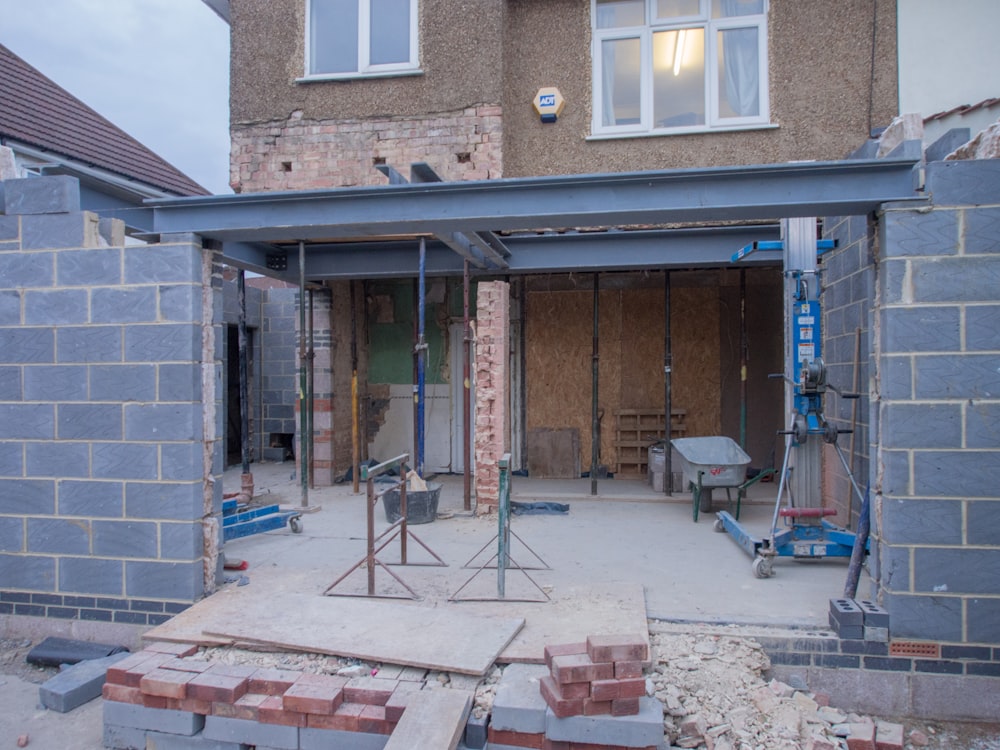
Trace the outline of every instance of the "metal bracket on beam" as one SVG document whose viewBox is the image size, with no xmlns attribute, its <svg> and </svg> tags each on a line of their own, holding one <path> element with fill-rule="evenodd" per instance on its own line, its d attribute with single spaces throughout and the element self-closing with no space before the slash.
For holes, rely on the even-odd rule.
<svg viewBox="0 0 1000 750">
<path fill-rule="evenodd" d="M 266 266 L 269 270 L 280 271 L 286 271 L 288 266 L 287 259 L 287 252 L 283 251 L 277 251 L 275 252 L 269 252 L 266 257 Z"/>
<path fill-rule="evenodd" d="M 735 263 L 748 256 L 753 252 L 758 250 L 765 251 L 784 251 L 784 242 L 780 240 L 774 241 L 756 241 L 743 247 L 731 256 L 731 262 Z M 817 255 L 820 256 L 829 251 L 838 247 L 838 240 L 821 239 L 816 241 Z"/>
</svg>

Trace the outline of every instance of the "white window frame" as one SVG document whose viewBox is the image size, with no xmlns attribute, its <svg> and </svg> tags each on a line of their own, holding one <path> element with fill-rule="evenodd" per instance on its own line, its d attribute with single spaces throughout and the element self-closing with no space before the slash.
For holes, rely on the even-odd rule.
<svg viewBox="0 0 1000 750">
<path fill-rule="evenodd" d="M 763 0 L 763 10 L 761 14 L 711 19 L 711 0 L 700 0 L 700 13 L 698 17 L 691 16 L 672 18 L 668 21 L 653 21 L 656 0 L 644 0 L 646 23 L 642 26 L 603 28 L 597 26 L 597 0 L 591 0 L 592 38 L 592 115 L 591 138 L 681 134 L 753 129 L 770 127 L 767 30 L 768 0 Z M 658 31 L 703 28 L 705 36 L 705 77 L 704 88 L 706 99 L 705 124 L 692 126 L 656 127 L 653 121 L 653 34 Z M 759 115 L 744 117 L 719 117 L 718 46 L 717 33 L 723 29 L 757 27 L 758 33 Z M 620 125 L 603 125 L 602 60 L 602 42 L 637 38 L 640 42 L 640 122 Z"/>
<path fill-rule="evenodd" d="M 312 26 L 312 0 L 305 0 L 305 39 L 304 74 L 298 81 L 303 82 L 327 80 L 385 77 L 422 74 L 419 64 L 419 0 L 408 0 L 410 5 L 409 44 L 410 57 L 408 61 L 378 65 L 370 63 L 371 0 L 356 0 L 358 7 L 358 63 L 357 70 L 343 72 L 311 73 L 312 52 L 311 48 Z"/>
</svg>

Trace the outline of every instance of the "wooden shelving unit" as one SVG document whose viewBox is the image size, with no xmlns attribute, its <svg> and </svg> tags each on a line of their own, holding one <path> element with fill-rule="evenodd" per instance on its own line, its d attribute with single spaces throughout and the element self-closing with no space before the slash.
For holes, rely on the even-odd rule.
<svg viewBox="0 0 1000 750">
<path fill-rule="evenodd" d="M 650 445 L 665 438 L 664 409 L 623 409 L 614 411 L 615 421 L 615 446 L 617 458 L 614 477 L 625 479 L 645 479 L 647 474 L 648 450 Z M 684 422 L 686 411 L 682 409 L 672 409 L 670 437 L 683 437 L 686 431 Z"/>
</svg>

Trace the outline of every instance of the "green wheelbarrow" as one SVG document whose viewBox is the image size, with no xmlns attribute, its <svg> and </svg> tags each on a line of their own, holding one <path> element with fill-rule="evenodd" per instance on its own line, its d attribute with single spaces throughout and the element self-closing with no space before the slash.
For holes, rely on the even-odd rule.
<svg viewBox="0 0 1000 750">
<path fill-rule="evenodd" d="M 731 489 L 738 491 L 734 516 L 739 519 L 741 504 L 750 486 L 775 474 L 774 469 L 766 469 L 750 479 L 746 479 L 746 471 L 751 459 L 732 439 L 722 436 L 675 438 L 671 442 L 682 460 L 683 478 L 685 484 L 692 492 L 692 507 L 693 521 L 697 523 L 699 511 L 710 512 L 712 503 L 712 491 L 717 488 L 725 488 L 730 509 L 732 505 Z"/>
</svg>

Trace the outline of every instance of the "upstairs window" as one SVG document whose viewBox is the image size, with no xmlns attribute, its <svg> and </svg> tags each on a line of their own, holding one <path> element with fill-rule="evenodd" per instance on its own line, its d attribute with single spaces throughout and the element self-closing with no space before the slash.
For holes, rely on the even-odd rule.
<svg viewBox="0 0 1000 750">
<path fill-rule="evenodd" d="M 593 48 L 593 134 L 598 135 L 693 132 L 767 125 L 769 120 L 767 77 L 767 0 L 592 0 Z"/>
<path fill-rule="evenodd" d="M 306 67 L 306 77 L 354 77 L 370 75 L 388 75 L 417 70 L 417 0 L 308 0 Z"/>
</svg>

